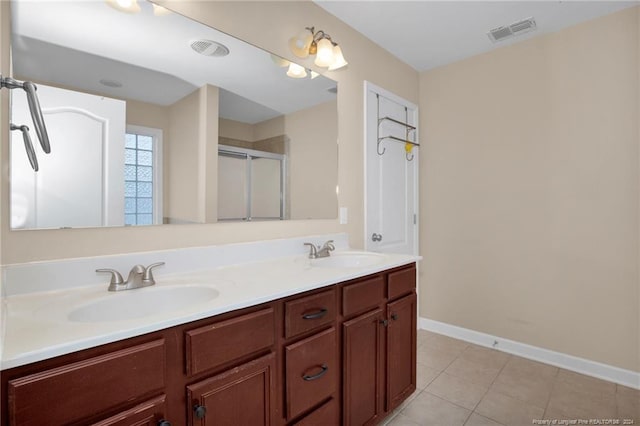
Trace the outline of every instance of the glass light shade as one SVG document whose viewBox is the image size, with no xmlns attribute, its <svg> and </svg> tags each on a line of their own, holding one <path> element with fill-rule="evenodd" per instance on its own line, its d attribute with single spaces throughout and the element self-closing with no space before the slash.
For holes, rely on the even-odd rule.
<svg viewBox="0 0 640 426">
<path fill-rule="evenodd" d="M 279 67 L 284 67 L 289 66 L 290 62 L 287 60 L 276 55 L 272 54 L 270 54 L 271 60 Z"/>
<path fill-rule="evenodd" d="M 110 6 L 119 11 L 127 13 L 137 13 L 141 10 L 137 0 L 106 0 L 106 3 Z"/>
<path fill-rule="evenodd" d="M 337 45 L 333 47 L 333 55 L 334 59 L 332 64 L 328 66 L 328 70 L 332 70 L 330 71 L 336 70 L 345 66 L 349 63 L 345 60 L 340 47 Z"/>
<path fill-rule="evenodd" d="M 307 76 L 307 73 L 304 67 L 294 63 L 290 63 L 287 73 L 286 72 L 287 76 L 294 78 L 303 78 Z"/>
<path fill-rule="evenodd" d="M 331 42 L 327 39 L 322 39 L 317 42 L 317 52 L 315 62 L 314 60 L 315 65 L 322 67 L 327 67 L 332 64 L 334 60 L 333 51 L 333 46 Z"/>
<path fill-rule="evenodd" d="M 314 79 L 320 75 L 320 74 L 314 71 L 310 71 L 310 78 L 313 79 Z"/>
<path fill-rule="evenodd" d="M 289 39 L 289 48 L 296 56 L 301 58 L 305 58 L 309 56 L 309 48 L 313 40 L 313 35 L 310 31 L 305 29 L 305 30 L 296 36 Z"/>
</svg>

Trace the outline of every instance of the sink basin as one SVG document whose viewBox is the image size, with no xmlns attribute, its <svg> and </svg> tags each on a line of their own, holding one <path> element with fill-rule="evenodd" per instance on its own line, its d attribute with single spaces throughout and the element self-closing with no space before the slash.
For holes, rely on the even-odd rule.
<svg viewBox="0 0 640 426">
<path fill-rule="evenodd" d="M 385 258 L 383 254 L 368 252 L 339 252 L 337 253 L 333 253 L 328 257 L 324 258 L 314 259 L 311 262 L 311 266 L 331 268 L 349 268 L 362 267 L 374 265 L 382 261 Z"/>
<path fill-rule="evenodd" d="M 219 292 L 212 287 L 200 285 L 179 285 L 181 286 L 150 287 L 108 294 L 102 298 L 79 307 L 69 313 L 68 319 L 73 322 L 106 322 L 142 318 L 164 312 L 170 312 L 192 307 L 212 300 L 219 296 Z"/>
</svg>

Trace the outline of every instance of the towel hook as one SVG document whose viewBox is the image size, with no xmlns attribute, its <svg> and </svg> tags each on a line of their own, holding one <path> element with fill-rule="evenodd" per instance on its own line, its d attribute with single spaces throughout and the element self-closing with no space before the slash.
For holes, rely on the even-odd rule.
<svg viewBox="0 0 640 426">
<path fill-rule="evenodd" d="M 2 77 L 0 74 L 0 88 L 5 87 L 11 90 L 12 89 L 21 88 L 26 92 L 29 108 L 36 132 L 43 150 L 46 153 L 50 153 L 50 145 L 48 135 L 42 114 L 41 109 L 36 92 L 38 87 L 33 83 L 28 81 L 24 82 L 21 82 L 9 77 Z"/>
<path fill-rule="evenodd" d="M 29 133 L 29 128 L 25 125 L 18 126 L 10 122 L 10 130 L 15 131 L 17 130 L 22 132 L 25 149 L 30 163 L 33 170 L 37 172 L 39 169 L 39 167 L 37 159 Z"/>
</svg>

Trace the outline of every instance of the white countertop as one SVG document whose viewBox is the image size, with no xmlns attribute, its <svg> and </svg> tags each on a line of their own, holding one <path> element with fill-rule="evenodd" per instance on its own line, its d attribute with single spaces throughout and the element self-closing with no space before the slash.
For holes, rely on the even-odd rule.
<svg viewBox="0 0 640 426">
<path fill-rule="evenodd" d="M 273 259 L 213 268 L 192 273 L 181 273 L 157 277 L 155 286 L 146 288 L 116 292 L 107 292 L 108 284 L 93 285 L 76 288 L 11 295 L 2 299 L 4 339 L 0 368 L 3 370 L 139 335 L 311 290 L 415 262 L 421 258 L 417 256 L 384 253 L 374 265 L 353 267 L 323 267 L 313 266 L 311 261 L 303 255 L 286 256 Z M 207 302 L 200 302 L 183 309 L 158 312 L 142 318 L 96 322 L 76 322 L 69 320 L 68 316 L 74 309 L 110 297 L 125 297 L 132 292 L 143 292 L 149 289 L 179 285 L 190 286 L 195 285 L 213 287 L 219 292 L 219 296 Z"/>
</svg>

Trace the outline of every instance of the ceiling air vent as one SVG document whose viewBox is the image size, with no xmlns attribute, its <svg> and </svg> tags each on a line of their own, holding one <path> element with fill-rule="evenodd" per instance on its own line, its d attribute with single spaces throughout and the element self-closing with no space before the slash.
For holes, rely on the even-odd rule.
<svg viewBox="0 0 640 426">
<path fill-rule="evenodd" d="M 508 26 L 503 26 L 492 29 L 487 34 L 491 41 L 496 42 L 515 36 L 523 34 L 532 31 L 536 29 L 536 23 L 534 18 L 530 17 L 516 22 Z"/>
<path fill-rule="evenodd" d="M 229 54 L 229 49 L 225 46 L 217 42 L 211 40 L 203 39 L 199 39 L 190 42 L 191 48 L 198 53 L 206 56 L 217 57 L 221 57 L 225 56 Z"/>
</svg>

